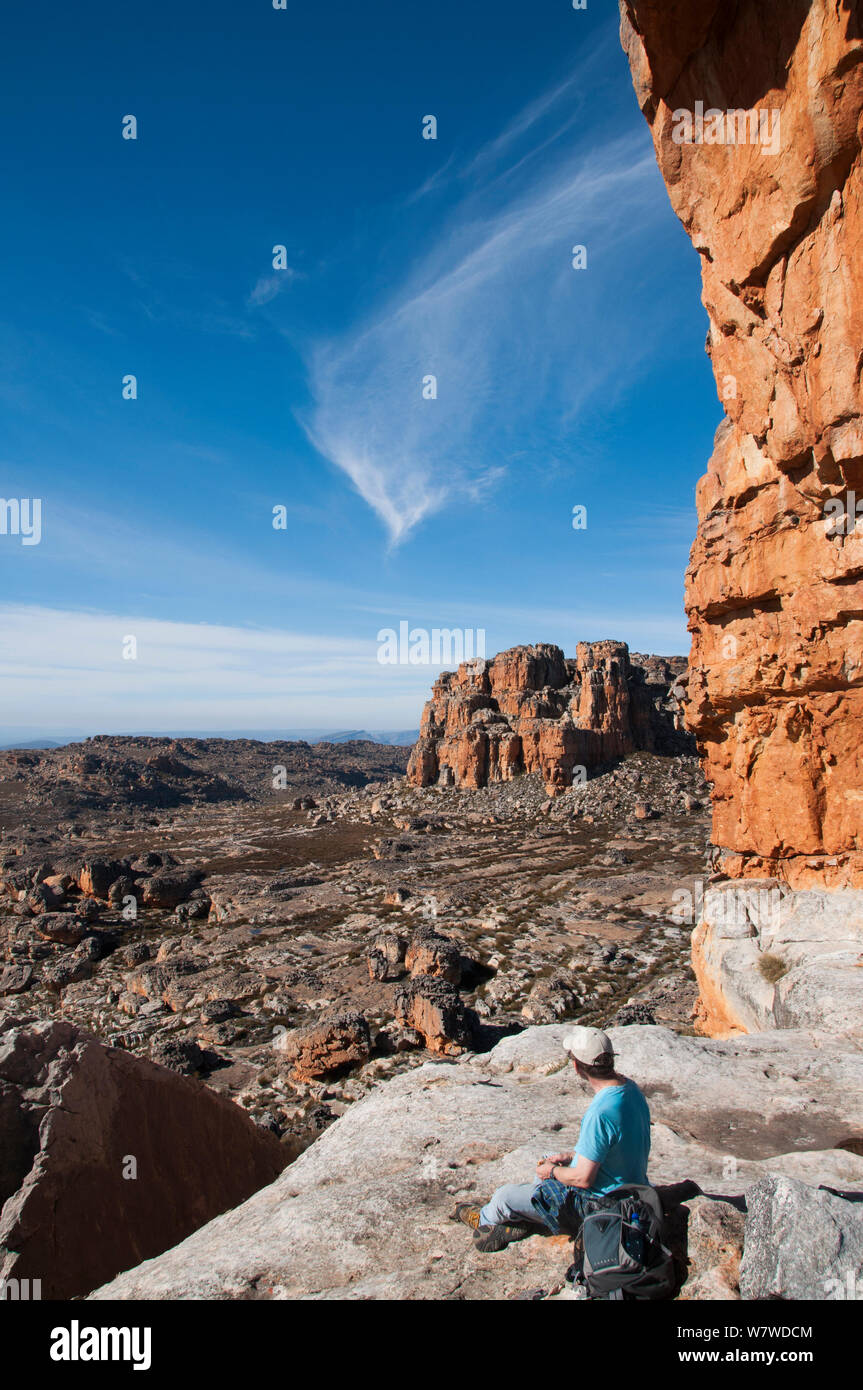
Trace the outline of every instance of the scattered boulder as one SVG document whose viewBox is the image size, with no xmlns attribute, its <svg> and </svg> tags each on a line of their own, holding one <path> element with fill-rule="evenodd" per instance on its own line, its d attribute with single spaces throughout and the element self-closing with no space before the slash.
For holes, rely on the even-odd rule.
<svg viewBox="0 0 863 1390">
<path fill-rule="evenodd" d="M 74 953 L 68 957 L 58 960 L 47 965 L 43 971 L 42 978 L 49 987 L 59 992 L 71 984 L 75 984 L 92 977 L 94 970 L 93 962 L 88 956 L 81 957 Z"/>
<path fill-rule="evenodd" d="M 178 980 L 196 973 L 200 970 L 201 962 L 194 958 L 179 954 L 153 962 L 146 961 L 125 976 L 124 981 L 127 991 L 149 1000 L 163 999 L 170 987 L 175 987 Z"/>
<path fill-rule="evenodd" d="M 142 900 L 142 893 L 133 877 L 127 874 L 119 877 L 111 884 L 108 890 L 108 900 L 114 909 L 121 909 L 125 904 L 125 900 L 130 898 L 134 900 L 137 906 Z"/>
<path fill-rule="evenodd" d="M 368 1023 L 362 1014 L 354 1012 L 337 1012 L 324 1017 L 310 1027 L 281 1035 L 276 1045 L 284 1060 L 291 1065 L 291 1077 L 300 1082 L 313 1081 L 365 1062 L 370 1055 L 371 1045 Z"/>
<path fill-rule="evenodd" d="M 101 932 L 91 932 L 76 946 L 72 953 L 72 959 L 87 960 L 95 964 L 109 954 L 113 947 L 113 938 L 110 934 Z"/>
<path fill-rule="evenodd" d="M 186 901 L 199 886 L 201 875 L 200 871 L 186 871 L 164 871 L 142 880 L 139 885 L 142 902 L 145 907 L 172 909 Z"/>
<path fill-rule="evenodd" d="M 13 963 L 5 967 L 0 974 L 0 995 L 7 995 L 24 993 L 33 983 L 34 973 L 32 967 L 26 963 Z"/>
<path fill-rule="evenodd" d="M 33 928 L 41 939 L 60 945 L 77 945 L 91 930 L 87 921 L 79 914 L 47 912 L 39 915 L 33 922 Z"/>
<path fill-rule="evenodd" d="M 43 879 L 44 884 L 52 888 L 59 888 L 66 892 L 74 885 L 75 881 L 73 875 L 65 873 L 50 874 Z"/>
<path fill-rule="evenodd" d="M 578 1009 L 581 999 L 567 976 L 555 975 L 549 978 L 540 979 L 531 989 L 529 997 L 521 1011 L 523 1017 L 529 1022 L 535 1024 L 552 1023 L 572 1015 Z"/>
<path fill-rule="evenodd" d="M 197 891 L 189 900 L 180 904 L 176 910 L 177 921 L 184 922 L 202 920 L 208 917 L 212 901 L 205 895 L 197 896 Z"/>
<path fill-rule="evenodd" d="M 443 979 L 457 986 L 461 978 L 461 955 L 458 947 L 449 937 L 429 927 L 422 927 L 412 936 L 405 955 L 405 966 L 412 977 L 429 976 Z"/>
<path fill-rule="evenodd" d="M 411 979 L 396 995 L 395 1004 L 396 1022 L 419 1033 L 430 1051 L 445 1055 L 456 1055 L 472 1045 L 475 1027 L 474 1016 L 466 1008 L 455 986 L 444 978 L 420 975 Z"/>
<path fill-rule="evenodd" d="M 63 906 L 66 900 L 66 891 L 59 885 L 50 885 L 42 881 L 32 889 L 26 900 L 28 904 L 34 913 L 52 912 Z"/>
<path fill-rule="evenodd" d="M 29 889 L 33 886 L 31 875 L 26 871 L 7 868 L 3 870 L 2 883 L 4 893 L 14 901 L 18 901 L 20 893 L 26 897 Z"/>
<path fill-rule="evenodd" d="M 626 1003 L 619 1008 L 607 1026 L 626 1026 L 635 1024 L 650 1025 L 656 1024 L 657 1020 L 651 1007 L 646 1002 L 632 1001 Z"/>
<path fill-rule="evenodd" d="M 124 966 L 135 967 L 151 959 L 152 955 L 151 947 L 146 942 L 134 942 L 121 949 L 117 957 Z"/>
<path fill-rule="evenodd" d="M 236 1016 L 239 1011 L 233 1000 L 221 998 L 205 1000 L 201 1008 L 200 1019 L 203 1024 L 216 1024 L 224 1022 Z"/>
<path fill-rule="evenodd" d="M 85 862 L 79 872 L 77 881 L 79 889 L 85 896 L 103 899 L 107 899 L 110 886 L 122 873 L 123 867 L 119 862 L 102 858 L 95 858 Z"/>
<path fill-rule="evenodd" d="M 161 853 L 150 851 L 142 855 L 132 859 L 128 866 L 131 872 L 139 875 L 150 876 L 162 868 L 175 866 L 177 862 L 176 858 L 170 853 Z"/>
<path fill-rule="evenodd" d="M 377 933 L 366 954 L 370 979 L 385 981 L 399 979 L 404 972 L 405 942 L 396 933 L 386 931 Z"/>
<path fill-rule="evenodd" d="M 164 1067 L 182 1074 L 193 1074 L 200 1070 L 204 1063 L 204 1052 L 194 1040 L 170 1035 L 158 1035 L 151 1046 L 151 1056 L 153 1061 Z"/>
<path fill-rule="evenodd" d="M 688 1273 L 680 1295 L 683 1301 L 739 1300 L 740 1296 L 740 1265 L 744 1241 L 744 1205 L 700 1196 L 690 1202 L 686 1234 Z"/>
<path fill-rule="evenodd" d="M 423 1048 L 425 1044 L 422 1035 L 414 1029 L 393 1025 L 377 1035 L 376 1042 L 377 1048 L 387 1053 L 400 1053 Z"/>
</svg>

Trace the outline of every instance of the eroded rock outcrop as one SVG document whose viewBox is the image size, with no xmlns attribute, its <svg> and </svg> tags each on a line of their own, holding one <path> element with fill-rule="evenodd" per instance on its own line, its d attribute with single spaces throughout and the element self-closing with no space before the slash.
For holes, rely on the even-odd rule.
<svg viewBox="0 0 863 1390">
<path fill-rule="evenodd" d="M 368 1060 L 371 1045 L 368 1023 L 361 1013 L 343 1010 L 331 1012 L 307 1028 L 283 1033 L 277 1041 L 277 1050 L 285 1061 L 290 1064 L 292 1077 L 299 1082 L 310 1082 L 336 1073 Z"/>
<path fill-rule="evenodd" d="M 661 752 L 692 752 L 692 743 L 682 727 L 681 705 L 687 668 L 684 658 L 631 657 L 625 642 L 578 643 L 575 660 L 566 659 L 561 648 L 551 644 L 515 647 L 492 658 L 463 662 L 455 673 L 442 673 L 424 710 L 419 740 L 411 755 L 407 778 L 416 785 L 442 784 L 476 788 L 511 779 L 523 773 L 540 772 L 549 795 L 557 795 L 571 787 L 575 768 L 591 769 L 638 749 Z"/>
<path fill-rule="evenodd" d="M 440 976 L 420 974 L 407 982 L 396 994 L 394 1004 L 396 1021 L 404 1027 L 416 1032 L 430 1051 L 444 1055 L 458 1055 L 473 1042 L 476 1021 L 471 1011 L 466 1008 L 455 985 Z"/>
<path fill-rule="evenodd" d="M 424 926 L 416 931 L 409 942 L 405 956 L 405 966 L 411 976 L 427 975 L 441 978 L 455 985 L 461 982 L 461 956 L 458 946 L 450 938 L 428 926 Z"/>
<path fill-rule="evenodd" d="M 163 1251 L 277 1177 L 287 1163 L 288 1151 L 231 1102 L 196 1082 L 102 1043 L 64 1020 L 16 1025 L 8 1019 L 0 1041 L 0 1278 L 40 1280 L 42 1298 L 66 1299 L 84 1294 L 113 1275 Z"/>
<path fill-rule="evenodd" d="M 621 0 L 622 39 L 673 206 L 701 256 L 704 302 L 710 321 L 708 347 L 725 413 L 707 473 L 698 486 L 698 529 L 687 577 L 686 601 L 693 638 L 687 711 L 714 788 L 714 836 L 729 876 L 781 874 L 792 886 L 863 885 L 863 798 L 863 526 L 854 527 L 856 497 L 863 499 L 861 360 L 863 340 L 863 222 L 861 164 L 863 93 L 863 21 L 858 0 L 787 0 L 767 7 L 756 0 Z M 833 511 L 850 516 L 850 524 L 836 524 Z"/>
</svg>

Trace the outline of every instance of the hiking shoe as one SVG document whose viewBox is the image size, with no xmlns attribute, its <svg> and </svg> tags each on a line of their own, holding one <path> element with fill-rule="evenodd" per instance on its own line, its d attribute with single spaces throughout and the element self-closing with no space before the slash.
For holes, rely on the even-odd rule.
<svg viewBox="0 0 863 1390">
<path fill-rule="evenodd" d="M 452 1219 L 463 1223 L 475 1231 L 480 1229 L 487 1230 L 492 1228 L 481 1227 L 481 1208 L 472 1203 L 459 1203 L 452 1214 Z"/>
<path fill-rule="evenodd" d="M 481 1253 L 495 1253 L 504 1249 L 510 1244 L 527 1238 L 538 1233 L 538 1227 L 528 1224 L 500 1223 L 491 1227 L 480 1226 L 475 1230 L 474 1239 L 475 1248 Z"/>
</svg>

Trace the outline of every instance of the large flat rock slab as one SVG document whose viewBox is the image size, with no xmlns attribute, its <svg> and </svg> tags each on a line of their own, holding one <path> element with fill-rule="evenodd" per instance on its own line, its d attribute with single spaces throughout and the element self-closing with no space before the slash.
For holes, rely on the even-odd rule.
<svg viewBox="0 0 863 1390">
<path fill-rule="evenodd" d="M 349 1110 L 275 1182 L 166 1253 L 125 1273 L 91 1296 L 98 1299 L 484 1299 L 517 1297 L 558 1284 L 570 1259 L 566 1241 L 533 1237 L 496 1256 L 477 1255 L 466 1229 L 448 1220 L 454 1202 L 487 1197 L 500 1182 L 529 1179 L 538 1153 L 570 1147 L 589 1099 L 560 1051 L 563 1027 L 548 1025 L 505 1040 L 488 1054 L 426 1065 L 383 1084 Z M 818 1034 L 776 1033 L 723 1042 L 681 1037 L 662 1027 L 633 1027 L 612 1030 L 622 1069 L 643 1084 L 650 1098 L 654 1122 L 650 1177 L 657 1185 L 693 1181 L 712 1197 L 736 1197 L 769 1173 L 863 1191 L 863 1157 L 820 1143 L 820 1136 L 863 1134 L 863 1057 Z M 756 1133 L 759 1113 L 775 1147 Z"/>
</svg>

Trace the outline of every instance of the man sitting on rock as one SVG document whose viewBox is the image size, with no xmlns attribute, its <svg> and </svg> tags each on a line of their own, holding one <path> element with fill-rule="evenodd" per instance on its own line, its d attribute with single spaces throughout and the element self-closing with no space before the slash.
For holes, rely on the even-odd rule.
<svg viewBox="0 0 863 1390">
<path fill-rule="evenodd" d="M 568 1195 L 576 1217 L 587 1201 L 626 1184 L 647 1185 L 647 1164 L 650 1145 L 650 1115 L 647 1103 L 637 1084 L 615 1071 L 613 1046 L 605 1033 L 595 1028 L 579 1026 L 566 1031 L 562 1042 L 579 1078 L 593 1091 L 593 1098 L 582 1120 L 575 1153 L 548 1154 L 538 1159 L 535 1181 L 500 1186 L 485 1207 L 460 1203 L 452 1215 L 473 1229 L 476 1248 L 483 1253 L 495 1252 L 530 1235 L 556 1233 L 556 1229 L 543 1213 Z M 573 1189 L 571 1196 L 560 1187 Z"/>
</svg>

